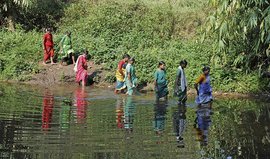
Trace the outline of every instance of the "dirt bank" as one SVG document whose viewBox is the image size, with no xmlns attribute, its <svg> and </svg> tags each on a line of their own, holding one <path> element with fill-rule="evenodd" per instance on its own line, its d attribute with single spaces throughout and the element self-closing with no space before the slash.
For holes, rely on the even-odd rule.
<svg viewBox="0 0 270 159">
<path fill-rule="evenodd" d="M 39 73 L 36 74 L 32 76 L 31 80 L 22 83 L 47 87 L 48 87 L 60 85 L 77 85 L 77 83 L 75 83 L 75 73 L 73 69 L 74 65 L 61 66 L 60 64 L 52 65 L 49 64 L 44 66 L 41 62 L 39 65 L 40 69 Z M 114 88 L 114 84 L 112 84 L 105 82 L 106 73 L 109 73 L 103 69 L 102 65 L 95 65 L 91 60 L 88 65 L 88 66 L 92 66 L 88 69 L 89 75 L 94 79 L 96 87 L 100 87 L 105 88 L 109 90 L 113 90 Z M 270 94 L 268 93 L 253 94 L 251 93 L 247 94 L 235 93 L 236 92 L 227 93 L 220 91 L 214 91 L 213 94 L 216 98 L 249 98 L 260 99 L 268 101 L 270 101 Z M 141 86 L 138 88 L 140 92 L 144 93 L 147 92 L 153 91 L 153 85 L 151 84 L 146 84 L 148 85 Z M 188 92 L 189 95 L 196 95 L 196 93 L 194 89 L 190 89 Z"/>
</svg>

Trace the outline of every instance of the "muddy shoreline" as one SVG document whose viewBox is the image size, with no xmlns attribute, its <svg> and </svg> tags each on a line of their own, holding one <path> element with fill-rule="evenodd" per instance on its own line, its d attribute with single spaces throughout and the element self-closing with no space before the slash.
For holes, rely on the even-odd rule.
<svg viewBox="0 0 270 159">
<path fill-rule="evenodd" d="M 24 84 L 34 86 L 47 88 L 60 87 L 68 87 L 72 86 L 75 87 L 79 85 L 75 81 L 75 73 L 73 70 L 73 65 L 63 66 L 59 64 L 53 65 L 47 65 L 45 66 L 40 63 L 39 64 L 40 69 L 39 73 L 33 75 L 29 81 L 14 81 L 12 80 L 0 81 L 1 83 L 20 84 Z M 95 65 L 90 60 L 89 64 L 90 68 L 88 72 L 91 75 L 97 77 L 98 81 L 94 83 L 91 87 L 106 89 L 109 91 L 114 91 L 114 84 L 109 83 L 105 82 L 105 76 L 108 71 L 104 70 L 101 65 Z M 257 99 L 265 101 L 270 101 L 270 92 L 248 93 L 227 92 L 217 91 L 213 91 L 213 96 L 216 98 L 246 98 Z M 138 91 L 142 93 L 148 93 L 153 92 L 153 84 L 150 83 L 146 85 L 138 87 Z M 189 89 L 187 94 L 193 96 L 197 95 L 195 89 Z M 1 96 L 1 91 L 0 94 Z"/>
</svg>

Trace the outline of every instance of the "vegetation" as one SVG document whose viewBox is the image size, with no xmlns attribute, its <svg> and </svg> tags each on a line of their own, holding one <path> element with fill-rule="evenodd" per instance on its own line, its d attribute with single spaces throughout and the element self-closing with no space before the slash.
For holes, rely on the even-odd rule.
<svg viewBox="0 0 270 159">
<path fill-rule="evenodd" d="M 106 0 L 95 0 L 75 1 L 72 3 L 66 3 L 66 1 L 60 1 L 50 0 L 50 2 L 39 2 L 44 4 L 33 3 L 32 8 L 23 12 L 31 19 L 23 22 L 17 17 L 17 30 L 12 33 L 2 29 L 0 39 L 1 43 L 0 54 L 0 65 L 1 79 L 13 79 L 26 80 L 29 75 L 38 71 L 37 62 L 42 58 L 41 41 L 42 33 L 34 30 L 40 30 L 49 23 L 55 30 L 54 35 L 56 44 L 65 31 L 69 30 L 72 31 L 72 36 L 74 49 L 78 52 L 84 48 L 88 49 L 96 64 L 102 64 L 105 70 L 110 70 L 105 79 L 113 83 L 114 79 L 114 71 L 120 58 L 124 53 L 128 53 L 136 59 L 136 65 L 137 75 L 141 84 L 152 82 L 155 69 L 159 60 L 165 61 L 167 65 L 167 72 L 171 87 L 172 86 L 178 64 L 181 59 L 186 59 L 189 63 L 186 72 L 190 82 L 190 87 L 195 79 L 201 72 L 202 65 L 210 65 L 212 69 L 212 80 L 215 90 L 243 92 L 255 92 L 262 91 L 262 88 L 267 89 L 267 81 L 261 79 L 259 73 L 261 69 L 267 66 L 264 62 L 268 57 L 268 53 L 264 54 L 260 52 L 267 49 L 266 44 L 261 42 L 256 52 L 251 51 L 255 47 L 246 48 L 248 39 L 256 36 L 249 37 L 246 33 L 246 40 L 240 40 L 241 36 L 231 35 L 233 29 L 224 31 L 223 27 L 224 19 L 228 18 L 227 29 L 232 27 L 229 24 L 231 19 L 224 13 L 214 9 L 219 7 L 222 1 L 211 1 L 213 8 L 208 7 L 207 0 L 202 0 L 198 1 L 192 0 L 188 1 L 184 0 L 174 1 L 155 1 L 149 0 L 133 1 L 129 0 L 124 2 L 119 0 L 112 1 Z M 213 15 L 208 18 L 208 26 L 207 31 L 214 34 L 205 37 L 203 43 L 201 40 L 202 31 L 206 18 L 209 13 Z M 55 12 L 55 9 L 50 9 L 46 4 L 54 3 L 59 12 Z M 42 14 L 35 18 L 31 17 L 40 10 L 43 5 Z M 222 22 L 217 21 L 215 28 L 212 23 L 214 17 L 220 20 L 223 18 Z M 223 47 L 218 47 L 212 43 L 223 41 Z M 247 27 L 247 31 L 252 32 L 252 28 Z M 253 67 L 254 59 L 257 59 L 256 63 Z M 268 35 L 265 29 L 264 37 Z M 230 45 L 227 42 L 232 39 Z M 244 20 L 241 25 L 245 26 Z M 240 10 L 237 16 L 240 17 Z M 238 8 L 234 8 L 236 13 Z M 241 47 L 235 44 L 241 44 Z M 230 7 L 229 3 L 226 7 Z M 38 19 L 42 19 L 41 23 Z M 232 22 L 235 27 L 237 25 Z M 20 56 L 24 58 L 17 58 Z"/>
</svg>

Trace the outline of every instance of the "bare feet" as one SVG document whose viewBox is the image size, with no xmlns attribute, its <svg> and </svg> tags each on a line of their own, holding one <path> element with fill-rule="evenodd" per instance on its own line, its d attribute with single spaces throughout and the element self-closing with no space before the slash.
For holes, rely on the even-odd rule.
<svg viewBox="0 0 270 159">
<path fill-rule="evenodd" d="M 54 65 L 58 63 L 51 62 L 51 65 Z"/>
<path fill-rule="evenodd" d="M 43 63 L 43 65 L 47 65 L 45 61 L 43 61 L 42 65 Z"/>
</svg>

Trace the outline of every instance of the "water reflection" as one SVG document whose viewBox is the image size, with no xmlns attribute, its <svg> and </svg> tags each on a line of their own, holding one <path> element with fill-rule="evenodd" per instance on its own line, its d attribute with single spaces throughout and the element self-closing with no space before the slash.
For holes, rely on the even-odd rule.
<svg viewBox="0 0 270 159">
<path fill-rule="evenodd" d="M 54 98 L 53 94 L 50 90 L 46 89 L 45 90 L 43 98 L 43 103 L 42 120 L 42 129 L 45 130 L 49 130 L 49 129 L 51 126 L 52 116 L 54 104 Z"/>
<path fill-rule="evenodd" d="M 124 108 L 125 99 L 121 96 L 119 96 L 118 100 L 117 98 L 116 107 L 116 123 L 118 128 L 123 128 L 124 126 L 124 113 L 123 106 Z"/>
<path fill-rule="evenodd" d="M 76 115 L 77 123 L 82 123 L 80 124 L 86 123 L 87 113 L 87 109 L 88 103 L 87 98 L 87 94 L 84 88 L 79 87 L 79 88 L 76 89 L 75 93 L 75 97 L 76 101 L 74 105 L 76 106 Z"/>
<path fill-rule="evenodd" d="M 194 127 L 196 131 L 197 136 L 197 140 L 199 141 L 201 146 L 206 146 L 208 143 L 208 137 L 209 127 L 211 124 L 211 112 L 210 105 L 208 104 L 201 104 L 198 108 L 196 112 L 196 117 L 194 122 Z"/>
<path fill-rule="evenodd" d="M 71 120 L 71 112 L 72 100 L 70 99 L 66 99 L 61 102 L 60 115 L 60 128 L 62 132 L 63 132 L 69 129 Z"/>
<path fill-rule="evenodd" d="M 125 103 L 124 112 L 124 127 L 128 133 L 131 133 L 133 130 L 133 125 L 135 113 L 135 104 L 133 102 L 133 97 L 131 96 L 127 96 Z"/>
<path fill-rule="evenodd" d="M 186 106 L 179 104 L 173 111 L 173 125 L 176 137 L 176 138 L 178 145 L 176 146 L 183 148 L 185 147 L 183 135 L 184 135 L 184 132 L 186 128 L 187 123 L 186 116 Z"/>
<path fill-rule="evenodd" d="M 156 101 L 156 103 L 154 105 L 154 131 L 155 131 L 157 135 L 162 135 L 163 132 L 165 128 L 165 122 L 167 110 L 166 110 L 168 105 L 168 101 L 166 100 L 164 101 Z"/>
</svg>

